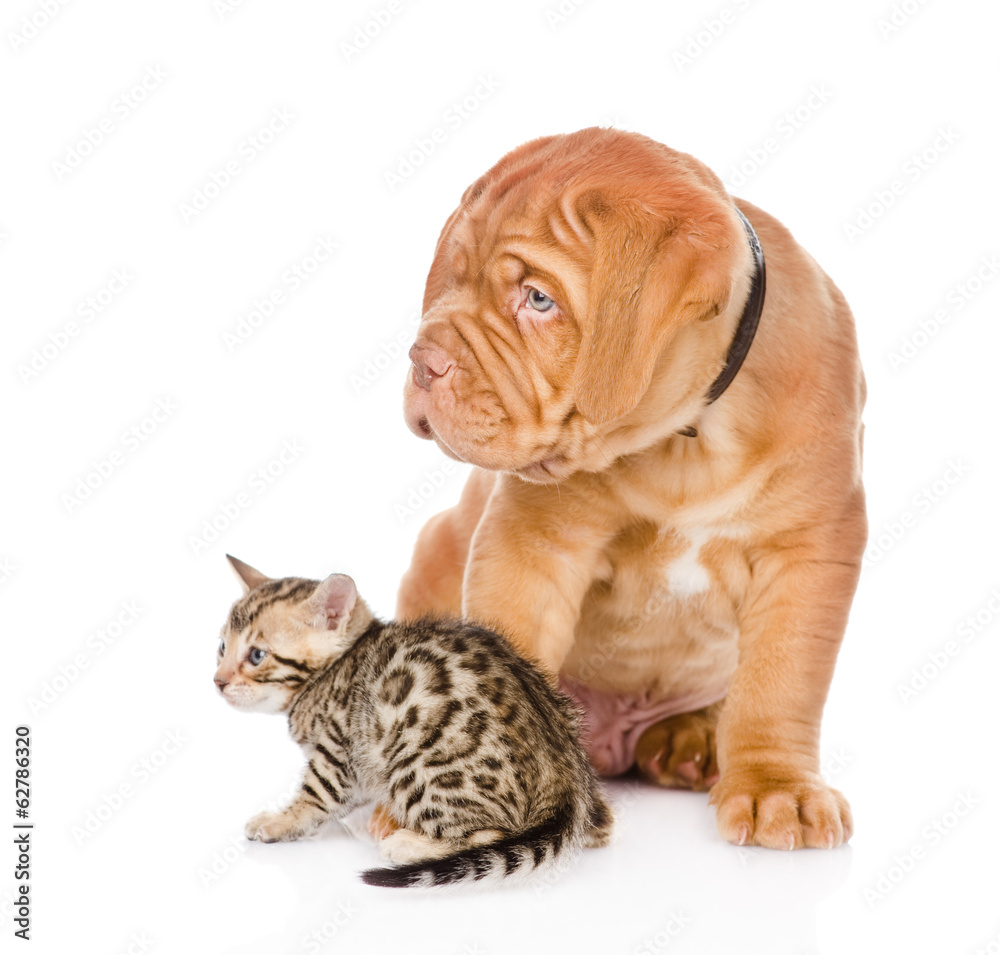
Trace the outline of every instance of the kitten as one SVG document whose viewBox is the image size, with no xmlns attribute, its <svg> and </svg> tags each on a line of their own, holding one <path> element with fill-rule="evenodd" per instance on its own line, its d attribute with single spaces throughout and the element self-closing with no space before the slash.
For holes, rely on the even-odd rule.
<svg viewBox="0 0 1000 955">
<path fill-rule="evenodd" d="M 396 887 L 497 879 L 532 871 L 582 847 L 607 845 L 612 831 L 612 814 L 579 741 L 579 718 L 573 702 L 551 688 L 539 670 L 518 655 L 502 636 L 485 628 L 455 620 L 426 619 L 413 624 L 384 623 L 374 618 L 349 576 L 331 575 L 321 582 L 296 578 L 273 580 L 229 556 L 246 592 L 233 606 L 222 633 L 215 682 L 226 701 L 239 709 L 288 713 L 291 734 L 309 760 L 300 790 L 284 812 L 259 814 L 246 823 L 247 838 L 268 842 L 295 840 L 366 802 L 378 801 L 402 826 L 381 841 L 382 852 L 398 867 L 368 870 L 361 875 L 367 884 Z"/>
</svg>

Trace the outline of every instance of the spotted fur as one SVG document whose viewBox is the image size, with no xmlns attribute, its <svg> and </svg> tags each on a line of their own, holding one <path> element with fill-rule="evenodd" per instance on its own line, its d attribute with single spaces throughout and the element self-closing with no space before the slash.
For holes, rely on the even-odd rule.
<svg viewBox="0 0 1000 955">
<path fill-rule="evenodd" d="M 401 826 L 382 840 L 382 851 L 397 866 L 366 871 L 361 878 L 371 885 L 399 887 L 501 879 L 532 873 L 583 847 L 607 844 L 613 817 L 579 742 L 579 718 L 573 702 L 550 687 L 543 675 L 495 631 L 457 620 L 427 618 L 411 625 L 375 620 L 348 576 L 334 575 L 321 582 L 296 578 L 271 580 L 230 557 L 247 592 L 231 609 L 220 646 L 216 683 L 229 703 L 244 709 L 287 712 L 292 737 L 302 746 L 308 761 L 299 792 L 284 812 L 259 814 L 247 823 L 247 837 L 267 842 L 294 840 L 370 801 L 380 803 Z"/>
</svg>

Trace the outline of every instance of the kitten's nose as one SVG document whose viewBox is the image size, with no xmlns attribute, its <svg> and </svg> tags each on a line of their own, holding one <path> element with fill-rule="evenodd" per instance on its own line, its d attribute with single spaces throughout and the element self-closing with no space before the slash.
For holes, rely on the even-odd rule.
<svg viewBox="0 0 1000 955">
<path fill-rule="evenodd" d="M 214 681 L 220 692 L 224 691 L 225 688 L 228 684 L 228 682 L 224 680 L 220 680 L 219 678 L 215 678 Z"/>
<path fill-rule="evenodd" d="M 415 385 L 424 390 L 429 390 L 433 379 L 445 376 L 451 368 L 453 363 L 443 351 L 435 346 L 414 344 L 409 351 L 409 357 L 413 366 L 413 378 Z"/>
</svg>

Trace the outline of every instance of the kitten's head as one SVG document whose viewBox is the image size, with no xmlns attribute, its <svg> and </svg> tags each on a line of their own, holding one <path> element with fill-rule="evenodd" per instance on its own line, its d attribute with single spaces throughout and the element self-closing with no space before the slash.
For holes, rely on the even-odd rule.
<svg viewBox="0 0 1000 955">
<path fill-rule="evenodd" d="M 346 652 L 357 636 L 357 628 L 349 625 L 362 607 L 354 582 L 349 576 L 334 574 L 321 581 L 298 578 L 271 579 L 241 561 L 227 555 L 244 589 L 244 596 L 235 602 L 221 633 L 215 684 L 228 703 L 242 710 L 276 713 L 287 709 L 311 675 Z"/>
</svg>

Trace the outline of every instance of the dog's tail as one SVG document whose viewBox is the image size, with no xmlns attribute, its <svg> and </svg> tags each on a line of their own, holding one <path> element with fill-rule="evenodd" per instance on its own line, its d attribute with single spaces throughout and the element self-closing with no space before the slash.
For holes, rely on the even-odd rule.
<svg viewBox="0 0 1000 955">
<path fill-rule="evenodd" d="M 502 838 L 494 842 L 468 848 L 439 859 L 412 863 L 396 867 L 371 869 L 363 872 L 360 877 L 366 884 L 384 887 L 436 887 L 465 883 L 494 883 L 527 875 L 539 875 L 543 869 L 560 868 L 578 853 L 584 842 L 583 826 L 574 807 L 568 806 L 553 813 L 543 822 L 525 831 Z"/>
</svg>

